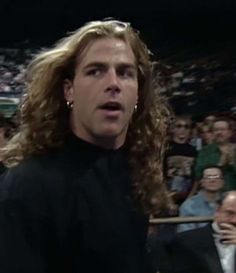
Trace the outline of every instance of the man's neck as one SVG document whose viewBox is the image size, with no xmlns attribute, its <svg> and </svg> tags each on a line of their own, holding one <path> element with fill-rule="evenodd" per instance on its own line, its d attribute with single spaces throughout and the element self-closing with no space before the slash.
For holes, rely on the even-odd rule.
<svg viewBox="0 0 236 273">
<path fill-rule="evenodd" d="M 126 140 L 127 128 L 122 132 L 118 135 L 96 135 L 86 129 L 82 126 L 81 125 L 79 126 L 73 122 L 73 120 L 71 117 L 71 129 L 74 134 L 81 139 L 89 143 L 93 144 L 102 148 L 112 150 L 116 150 L 123 146 Z"/>
<path fill-rule="evenodd" d="M 182 144 L 187 143 L 187 140 L 186 139 L 182 139 L 176 138 L 174 136 L 173 140 L 175 143 Z"/>
<path fill-rule="evenodd" d="M 114 150 L 116 150 L 123 146 L 124 142 L 118 140 L 113 137 L 99 137 L 95 136 L 91 138 L 89 142 L 105 149 Z"/>
<path fill-rule="evenodd" d="M 78 132 L 73 131 L 74 134 L 79 138 L 87 142 L 99 147 L 110 150 L 116 150 L 123 146 L 124 144 L 125 139 L 117 138 L 106 136 L 107 137 L 101 136 L 94 136 L 92 135 L 86 136 L 76 133 Z"/>
<path fill-rule="evenodd" d="M 219 196 L 219 192 L 211 192 L 204 190 L 203 192 L 205 199 L 209 202 L 213 202 L 217 201 L 217 200 Z"/>
</svg>

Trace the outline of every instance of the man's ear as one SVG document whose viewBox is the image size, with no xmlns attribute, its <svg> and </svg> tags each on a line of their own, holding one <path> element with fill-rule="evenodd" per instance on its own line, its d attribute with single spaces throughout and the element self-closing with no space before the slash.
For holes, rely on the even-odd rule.
<svg viewBox="0 0 236 273">
<path fill-rule="evenodd" d="M 72 103 L 73 101 L 73 90 L 72 81 L 68 79 L 65 79 L 63 85 L 64 93 L 64 97 L 66 101 Z"/>
</svg>

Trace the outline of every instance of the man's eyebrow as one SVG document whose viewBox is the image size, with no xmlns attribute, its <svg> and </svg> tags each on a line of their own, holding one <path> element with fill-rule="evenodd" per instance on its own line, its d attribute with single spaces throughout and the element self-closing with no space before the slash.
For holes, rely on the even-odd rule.
<svg viewBox="0 0 236 273">
<path fill-rule="evenodd" d="M 106 63 L 102 62 L 91 62 L 87 64 L 84 66 L 84 70 L 85 69 L 93 67 L 106 67 L 107 66 Z"/>
<path fill-rule="evenodd" d="M 94 61 L 96 62 L 92 62 L 85 65 L 83 69 L 86 69 L 92 67 L 106 67 L 110 65 L 104 62 L 100 62 Z M 118 63 L 114 66 L 118 67 L 127 68 L 134 69 L 136 70 L 137 68 L 135 64 L 124 62 L 120 62 L 122 63 Z"/>
<path fill-rule="evenodd" d="M 124 63 L 119 63 L 118 66 L 120 67 L 127 68 L 130 69 L 128 68 L 132 69 L 135 69 L 136 71 L 137 68 L 135 64 L 123 62 Z"/>
</svg>

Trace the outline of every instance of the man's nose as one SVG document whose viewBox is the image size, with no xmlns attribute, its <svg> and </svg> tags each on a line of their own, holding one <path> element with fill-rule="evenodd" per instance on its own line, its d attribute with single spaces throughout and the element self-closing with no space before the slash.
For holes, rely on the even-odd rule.
<svg viewBox="0 0 236 273">
<path fill-rule="evenodd" d="M 121 91 L 119 84 L 119 78 L 115 69 L 110 69 L 107 74 L 107 86 L 106 91 L 119 92 Z"/>
</svg>

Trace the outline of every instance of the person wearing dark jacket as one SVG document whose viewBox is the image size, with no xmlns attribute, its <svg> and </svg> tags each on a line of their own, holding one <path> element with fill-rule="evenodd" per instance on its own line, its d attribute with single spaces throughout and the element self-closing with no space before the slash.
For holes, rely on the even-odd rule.
<svg viewBox="0 0 236 273">
<path fill-rule="evenodd" d="M 214 221 L 206 226 L 199 228 L 183 232 L 178 234 L 169 245 L 169 254 L 171 252 L 173 273 L 228 273 L 232 273 L 236 272 L 236 191 L 229 191 L 224 197 L 215 214 Z"/>
<path fill-rule="evenodd" d="M 7 145 L 3 159 L 8 169 L 1 184 L 0 197 L 0 264 L 1 272 L 8 273 L 92 273 L 96 272 L 111 273 L 145 273 L 149 272 L 145 249 L 146 233 L 149 215 L 159 211 L 166 203 L 165 187 L 162 182 L 161 164 L 166 134 L 166 124 L 168 120 L 168 109 L 160 97 L 152 73 L 152 65 L 147 47 L 140 39 L 138 33 L 127 23 L 114 20 L 89 22 L 73 33 L 61 40 L 52 48 L 37 55 L 29 65 L 26 75 L 27 92 L 21 108 L 21 126 L 19 131 Z"/>
</svg>

